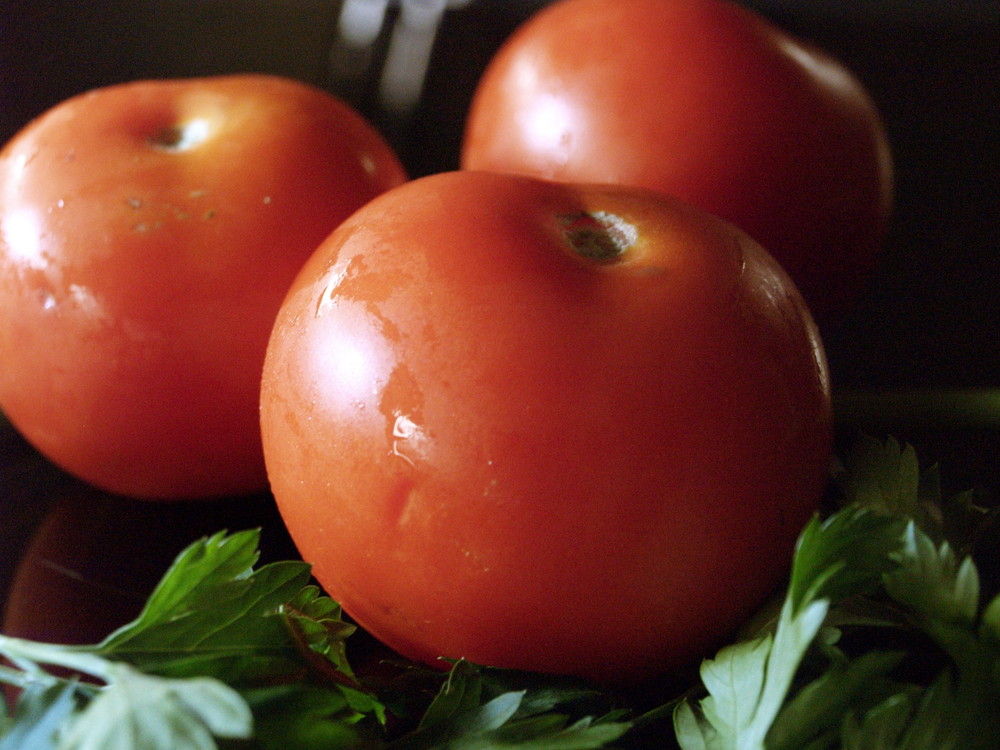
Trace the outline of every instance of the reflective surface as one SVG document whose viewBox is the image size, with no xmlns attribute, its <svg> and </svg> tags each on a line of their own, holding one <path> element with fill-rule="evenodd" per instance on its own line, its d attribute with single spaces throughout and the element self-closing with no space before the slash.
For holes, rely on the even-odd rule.
<svg viewBox="0 0 1000 750">
<path fill-rule="evenodd" d="M 90 487 L 59 472 L 34 451 L 3 421 L 0 430 L 3 469 L 0 478 L 0 512 L 4 545 L 0 557 L 0 591 L 4 595 L 3 631 L 8 634 L 55 642 L 93 643 L 137 615 L 148 594 L 178 553 L 194 539 L 225 529 L 262 528 L 262 559 L 294 559 L 296 555 L 268 495 L 238 497 L 216 501 L 153 502 L 112 495 Z"/>
</svg>

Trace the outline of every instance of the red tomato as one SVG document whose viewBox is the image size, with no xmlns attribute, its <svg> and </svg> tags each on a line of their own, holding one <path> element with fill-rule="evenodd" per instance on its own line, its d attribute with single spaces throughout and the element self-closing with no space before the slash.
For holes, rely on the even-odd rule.
<svg viewBox="0 0 1000 750">
<path fill-rule="evenodd" d="M 94 484 L 121 494 L 156 497 L 234 494 L 266 487 L 258 418 L 259 375 L 274 314 L 297 271 L 320 242 L 343 218 L 376 194 L 405 180 L 399 161 L 373 129 L 342 102 L 298 82 L 264 75 L 121 84 L 71 98 L 32 122 L 0 152 L 0 406 L 30 442 L 61 467 Z"/>
<path fill-rule="evenodd" d="M 858 79 L 827 54 L 795 39 L 744 8 L 721 0 L 563 0 L 541 10 L 512 35 L 488 66 L 474 94 L 463 145 L 463 168 L 521 173 L 559 180 L 632 184 L 670 193 L 735 223 L 764 245 L 787 268 L 822 326 L 845 315 L 876 262 L 892 205 L 892 166 L 887 138 L 877 109 Z"/>
<path fill-rule="evenodd" d="M 816 505 L 827 467 L 830 425 L 828 377 L 821 343 L 800 295 L 771 256 L 736 228 L 664 195 L 620 187 L 576 186 L 499 174 L 456 172 L 422 178 L 378 197 L 338 228 L 305 266 L 280 310 L 268 349 L 262 380 L 262 435 L 272 490 L 292 537 L 324 587 L 370 632 L 406 656 L 433 662 L 437 656 L 612 681 L 634 679 L 693 658 L 745 617 L 785 573 L 794 538 Z"/>
</svg>

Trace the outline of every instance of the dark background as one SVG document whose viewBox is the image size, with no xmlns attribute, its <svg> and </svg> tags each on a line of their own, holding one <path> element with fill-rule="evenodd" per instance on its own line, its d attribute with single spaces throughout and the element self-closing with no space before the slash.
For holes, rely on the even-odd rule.
<svg viewBox="0 0 1000 750">
<path fill-rule="evenodd" d="M 878 413 L 879 400 L 862 395 L 860 417 L 846 427 L 900 429 L 959 482 L 971 482 L 995 497 L 1000 469 L 1000 407 L 978 409 L 957 422 L 949 416 L 950 401 L 932 397 L 943 389 L 1000 388 L 1000 290 L 998 144 L 1000 61 L 1000 4 L 983 0 L 760 0 L 747 3 L 785 28 L 832 51 L 866 83 L 885 117 L 896 160 L 896 210 L 880 267 L 854 313 L 836 329 L 824 332 L 837 391 L 869 394 L 931 392 L 933 407 L 927 420 L 913 417 L 913 405 L 925 410 L 926 402 L 903 400 L 903 410 Z M 389 115 L 377 104 L 376 81 L 389 34 L 381 34 L 371 51 L 371 66 L 349 80 L 332 74 L 329 61 L 336 34 L 339 2 L 333 0 L 168 0 L 161 2 L 7 0 L 0 11 L 0 141 L 5 142 L 34 116 L 71 95 L 121 80 L 251 71 L 285 74 L 324 87 L 348 99 L 384 131 L 414 176 L 456 168 L 464 114 L 476 80 L 494 50 L 524 16 L 544 2 L 477 0 L 447 15 L 437 37 L 420 105 L 406 115 Z M 0 602 L 29 534 L 56 498 L 77 494 L 72 504 L 101 508 L 82 520 L 60 521 L 64 526 L 86 529 L 88 557 L 61 560 L 76 585 L 106 574 L 93 571 L 97 559 L 123 559 L 176 526 L 182 537 L 214 530 L 212 524 L 254 523 L 256 508 L 272 521 L 266 499 L 239 500 L 191 523 L 187 506 L 165 512 L 94 494 L 46 464 L 0 418 Z M 120 520 L 126 517 L 160 524 L 142 540 L 125 542 Z M 126 579 L 102 580 L 103 591 L 127 587 Z M 180 547 L 164 541 L 156 547 L 162 556 Z M 276 539 L 275 555 L 287 553 L 287 540 Z M 113 530 L 112 538 L 100 542 L 99 529 Z"/>
</svg>

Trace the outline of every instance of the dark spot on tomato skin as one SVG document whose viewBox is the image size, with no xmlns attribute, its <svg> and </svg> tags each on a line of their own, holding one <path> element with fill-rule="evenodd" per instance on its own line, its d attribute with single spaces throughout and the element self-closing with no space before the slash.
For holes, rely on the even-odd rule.
<svg viewBox="0 0 1000 750">
<path fill-rule="evenodd" d="M 181 149 L 185 136 L 185 132 L 183 126 L 169 126 L 161 129 L 149 138 L 149 144 L 154 148 L 165 151 L 176 151 Z"/>
</svg>

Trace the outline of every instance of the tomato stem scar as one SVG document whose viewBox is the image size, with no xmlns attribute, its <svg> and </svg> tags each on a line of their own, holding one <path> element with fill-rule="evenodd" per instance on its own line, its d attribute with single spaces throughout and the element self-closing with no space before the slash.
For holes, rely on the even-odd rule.
<svg viewBox="0 0 1000 750">
<path fill-rule="evenodd" d="M 558 217 L 562 232 L 567 241 L 578 254 L 585 258 L 601 262 L 616 260 L 635 243 L 638 237 L 638 232 L 635 226 L 615 214 L 603 211 L 568 214 Z"/>
<path fill-rule="evenodd" d="M 150 145 L 154 148 L 166 151 L 175 152 L 184 151 L 193 148 L 205 140 L 209 132 L 208 123 L 203 119 L 194 119 L 189 122 L 176 125 L 165 126 L 149 138 Z"/>
</svg>

